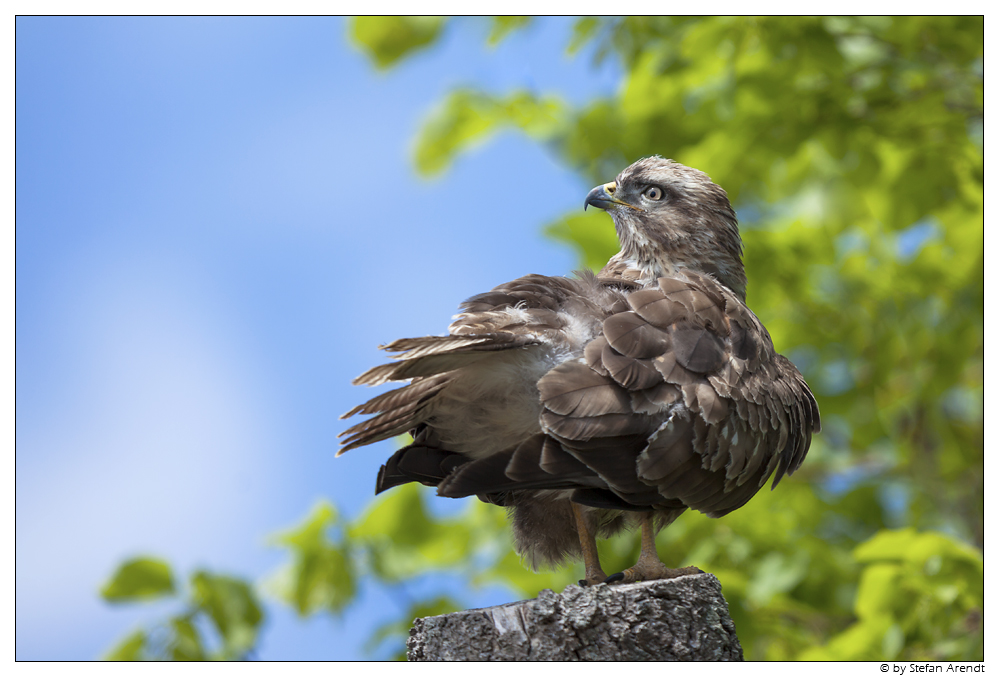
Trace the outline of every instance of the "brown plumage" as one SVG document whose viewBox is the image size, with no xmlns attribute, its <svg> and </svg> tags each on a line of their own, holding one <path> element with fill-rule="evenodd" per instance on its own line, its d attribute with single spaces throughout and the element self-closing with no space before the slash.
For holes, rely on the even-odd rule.
<svg viewBox="0 0 999 677">
<path fill-rule="evenodd" d="M 565 556 L 584 556 L 587 583 L 669 577 L 685 571 L 665 569 L 654 552 L 654 534 L 690 507 L 717 518 L 742 506 L 773 476 L 773 486 L 799 467 L 820 424 L 817 405 L 799 371 L 775 350 L 768 332 L 745 304 L 746 281 L 736 217 L 723 190 L 701 172 L 656 156 L 631 164 L 613 182 L 593 189 L 585 202 L 610 212 L 622 247 L 597 276 L 586 272 L 572 278 L 528 275 L 466 300 L 446 336 L 396 340 L 383 348 L 395 353 L 394 362 L 373 368 L 354 381 L 358 385 L 410 380 L 409 384 L 375 398 L 344 415 L 375 414 L 346 431 L 341 452 L 411 431 L 414 441 L 387 460 L 377 479 L 376 492 L 415 480 L 438 488 L 439 496 L 473 496 L 509 508 L 518 552 L 533 566 L 558 564 Z M 643 548 L 638 564 L 607 580 L 596 558 L 594 535 L 606 536 L 635 521 L 641 525 Z"/>
</svg>

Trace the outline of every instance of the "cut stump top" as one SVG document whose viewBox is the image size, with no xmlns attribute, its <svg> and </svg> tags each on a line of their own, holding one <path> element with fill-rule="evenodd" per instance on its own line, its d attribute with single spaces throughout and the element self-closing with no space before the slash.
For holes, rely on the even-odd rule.
<svg viewBox="0 0 999 677">
<path fill-rule="evenodd" d="M 736 661 L 744 658 L 718 579 L 710 574 L 695 574 L 672 579 L 617 585 L 569 586 L 560 594 L 544 589 L 537 598 L 486 608 L 415 619 L 407 644 L 409 661 Z"/>
</svg>

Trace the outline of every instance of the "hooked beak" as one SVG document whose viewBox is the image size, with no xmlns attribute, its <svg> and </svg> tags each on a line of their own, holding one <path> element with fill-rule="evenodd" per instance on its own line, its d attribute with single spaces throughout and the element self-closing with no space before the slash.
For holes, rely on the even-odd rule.
<svg viewBox="0 0 999 677">
<path fill-rule="evenodd" d="M 616 205 L 620 205 L 639 211 L 645 211 L 613 196 L 616 191 L 616 182 L 611 182 L 596 187 L 589 192 L 584 203 L 584 212 L 589 205 L 606 210 Z"/>
</svg>

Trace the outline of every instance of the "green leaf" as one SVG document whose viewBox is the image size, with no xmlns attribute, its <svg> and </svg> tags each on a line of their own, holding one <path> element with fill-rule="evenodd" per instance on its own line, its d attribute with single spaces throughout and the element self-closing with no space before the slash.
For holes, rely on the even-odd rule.
<svg viewBox="0 0 999 677">
<path fill-rule="evenodd" d="M 487 41 L 490 47 L 495 47 L 511 33 L 515 31 L 523 28 L 531 22 L 532 17 L 528 16 L 494 16 L 492 19 L 492 24 Z"/>
<path fill-rule="evenodd" d="M 899 655 L 903 648 L 905 643 L 905 634 L 901 627 L 897 624 L 892 624 L 885 633 L 882 643 L 882 652 L 881 656 L 883 660 L 894 660 Z"/>
<path fill-rule="evenodd" d="M 170 567 L 166 562 L 155 558 L 142 557 L 129 560 L 120 565 L 109 581 L 101 587 L 101 595 L 108 602 L 126 602 L 153 599 L 173 594 L 175 590 L 173 578 Z"/>
<path fill-rule="evenodd" d="M 807 649 L 797 659 L 804 661 L 867 661 L 884 660 L 887 658 L 882 653 L 886 644 L 890 644 L 894 638 L 886 640 L 886 636 L 895 627 L 889 616 L 877 616 L 855 624 L 833 638 L 826 646 Z"/>
<path fill-rule="evenodd" d="M 790 556 L 773 551 L 761 559 L 757 566 L 750 584 L 747 590 L 747 597 L 750 602 L 763 606 L 770 602 L 772 597 L 780 593 L 785 593 L 791 590 L 802 581 L 808 572 L 809 558 L 807 552 L 799 551 Z"/>
<path fill-rule="evenodd" d="M 467 566 L 475 549 L 479 536 L 468 520 L 433 520 L 426 511 L 423 502 L 423 489 L 414 483 L 397 488 L 378 500 L 348 531 L 350 537 L 366 545 L 368 557 L 368 565 L 373 574 L 390 581 L 398 581 L 430 568 L 463 567 Z"/>
<path fill-rule="evenodd" d="M 484 142 L 493 134 L 505 127 L 514 127 L 534 138 L 543 140 L 555 137 L 564 121 L 564 104 L 555 97 L 539 98 L 527 92 L 516 92 L 504 98 L 493 96 L 473 89 L 457 89 L 433 112 L 418 134 L 414 156 L 415 165 L 420 173 L 427 175 L 437 174 L 445 170 L 459 153 L 465 152 Z"/>
<path fill-rule="evenodd" d="M 899 578 L 903 574 L 901 568 L 895 564 L 877 564 L 866 567 L 860 579 L 855 606 L 855 612 L 860 619 L 870 618 L 893 613 L 896 598 L 901 592 L 897 583 Z"/>
<path fill-rule="evenodd" d="M 349 24 L 349 36 L 356 46 L 370 58 L 379 69 L 387 69 L 403 59 L 431 45 L 439 36 L 446 22 L 446 18 L 435 16 L 360 16 L 352 18 Z"/>
<path fill-rule="evenodd" d="M 897 530 L 882 530 L 854 550 L 854 557 L 860 562 L 868 562 L 887 559 L 892 560 L 904 559 L 906 551 L 914 544 L 919 537 L 915 529 L 911 527 Z"/>
<path fill-rule="evenodd" d="M 103 660 L 110 661 L 140 661 L 145 659 L 145 654 L 144 650 L 148 640 L 146 632 L 142 630 L 136 630 L 127 636 L 108 652 L 104 655 Z"/>
<path fill-rule="evenodd" d="M 573 55 L 581 49 L 586 44 L 591 41 L 600 25 L 600 20 L 595 17 L 584 17 L 577 20 L 573 26 L 573 34 L 567 49 L 568 55 Z"/>
<path fill-rule="evenodd" d="M 171 619 L 169 624 L 171 635 L 168 642 L 169 660 L 178 661 L 202 661 L 208 658 L 200 635 L 188 615 Z"/>
<path fill-rule="evenodd" d="M 314 507 L 311 513 L 301 525 L 278 535 L 274 540 L 290 551 L 292 559 L 270 582 L 269 586 L 277 596 L 291 605 L 300 616 L 307 616 L 320 610 L 339 614 L 356 595 L 355 575 L 347 547 L 337 545 L 330 537 L 329 532 L 337 523 L 336 511 L 329 502 L 323 501 Z"/>
<path fill-rule="evenodd" d="M 223 644 L 221 657 L 229 660 L 242 658 L 255 645 L 258 631 L 263 619 L 263 613 L 253 588 L 246 582 L 236 578 L 214 574 L 204 571 L 198 571 L 192 577 L 193 600 L 197 608 L 205 612 L 212 621 L 222 638 Z"/>
<path fill-rule="evenodd" d="M 922 567 L 933 557 L 944 557 L 969 564 L 974 567 L 981 567 L 982 557 L 978 551 L 943 534 L 932 532 L 919 533 L 913 528 L 882 531 L 855 549 L 854 555 L 860 562 L 873 562 L 881 560 L 896 560 L 907 561 Z"/>
<path fill-rule="evenodd" d="M 498 110 L 492 99 L 479 93 L 468 90 L 459 90 L 451 93 L 444 103 L 433 113 L 424 125 L 417 139 L 414 157 L 417 170 L 424 175 L 432 175 L 440 173 L 450 164 L 457 153 L 483 141 L 486 136 L 494 131 L 498 120 Z"/>
</svg>

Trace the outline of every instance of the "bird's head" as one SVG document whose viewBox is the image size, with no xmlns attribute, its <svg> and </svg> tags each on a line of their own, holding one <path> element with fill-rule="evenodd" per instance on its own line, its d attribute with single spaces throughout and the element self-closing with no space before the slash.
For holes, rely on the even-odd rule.
<svg viewBox="0 0 999 677">
<path fill-rule="evenodd" d="M 592 205 L 605 210 L 612 216 L 621 245 L 620 258 L 642 270 L 643 276 L 652 279 L 672 274 L 680 267 L 710 274 L 744 300 L 746 279 L 741 257 L 742 247 L 735 214 L 723 189 L 712 182 L 705 173 L 664 158 L 654 156 L 639 160 L 622 171 L 613 182 L 596 187 L 588 194 L 584 206 Z"/>
</svg>

